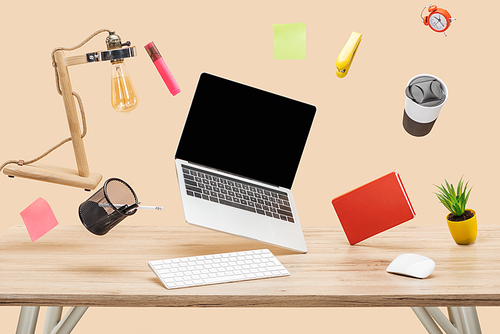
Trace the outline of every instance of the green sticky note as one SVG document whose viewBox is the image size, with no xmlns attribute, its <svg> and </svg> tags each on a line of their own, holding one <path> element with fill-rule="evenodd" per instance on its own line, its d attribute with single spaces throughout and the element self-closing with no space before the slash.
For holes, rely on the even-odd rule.
<svg viewBox="0 0 500 334">
<path fill-rule="evenodd" d="M 293 23 L 291 24 L 273 24 L 274 46 L 274 59 L 306 59 L 306 30 L 305 23 Z"/>
</svg>

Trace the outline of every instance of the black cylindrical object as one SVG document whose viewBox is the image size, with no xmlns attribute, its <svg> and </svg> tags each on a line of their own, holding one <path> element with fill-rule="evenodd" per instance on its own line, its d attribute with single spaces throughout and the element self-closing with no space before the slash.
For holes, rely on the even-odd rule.
<svg viewBox="0 0 500 334">
<path fill-rule="evenodd" d="M 79 216 L 82 223 L 91 233 L 98 235 L 104 235 L 124 219 L 128 216 L 132 215 L 136 212 L 139 203 L 136 195 L 132 189 L 125 181 L 115 178 L 111 178 L 106 181 L 101 189 L 100 189 L 79 206 Z"/>
</svg>

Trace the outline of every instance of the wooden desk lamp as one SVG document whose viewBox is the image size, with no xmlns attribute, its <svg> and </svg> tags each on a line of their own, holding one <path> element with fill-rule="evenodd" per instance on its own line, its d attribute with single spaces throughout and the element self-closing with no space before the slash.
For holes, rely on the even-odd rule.
<svg viewBox="0 0 500 334">
<path fill-rule="evenodd" d="M 113 71 L 118 66 L 123 71 L 123 59 L 136 56 L 136 50 L 134 46 L 130 47 L 130 42 L 122 43 L 120 37 L 110 30 L 102 29 L 94 33 L 81 43 L 73 48 L 56 48 L 52 53 L 53 65 L 55 69 L 57 90 L 63 99 L 71 137 L 64 140 L 40 156 L 30 161 L 16 160 L 10 160 L 1 166 L 3 173 L 11 177 L 15 176 L 82 188 L 88 190 L 94 190 L 103 177 L 99 174 L 90 172 L 83 141 L 86 131 L 85 116 L 81 99 L 77 93 L 73 92 L 68 70 L 68 67 L 81 64 L 92 63 L 109 60 L 113 63 Z M 72 141 L 77 165 L 77 170 L 55 166 L 34 163 L 68 141 Z M 126 90 L 124 96 L 112 98 L 113 105 L 118 111 L 128 112 L 136 107 L 137 100 L 129 79 L 125 73 L 121 72 L 121 78 L 117 88 L 119 92 L 111 92 L 115 95 Z M 78 49 L 102 31 L 110 33 L 106 40 L 108 50 L 88 53 L 84 55 L 66 57 L 64 52 Z M 78 100 L 82 121 L 83 132 L 80 131 L 80 123 L 74 97 Z M 112 80 L 112 91 L 113 83 L 116 78 L 116 73 Z"/>
</svg>

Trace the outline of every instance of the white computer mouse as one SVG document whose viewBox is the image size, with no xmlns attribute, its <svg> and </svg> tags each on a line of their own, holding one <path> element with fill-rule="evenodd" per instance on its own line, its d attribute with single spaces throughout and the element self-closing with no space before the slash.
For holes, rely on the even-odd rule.
<svg viewBox="0 0 500 334">
<path fill-rule="evenodd" d="M 400 255 L 393 260 L 387 268 L 386 271 L 390 273 L 399 274 L 412 277 L 419 278 L 423 278 L 427 277 L 432 273 L 435 268 L 435 262 L 431 259 L 422 255 L 406 253 Z"/>
</svg>

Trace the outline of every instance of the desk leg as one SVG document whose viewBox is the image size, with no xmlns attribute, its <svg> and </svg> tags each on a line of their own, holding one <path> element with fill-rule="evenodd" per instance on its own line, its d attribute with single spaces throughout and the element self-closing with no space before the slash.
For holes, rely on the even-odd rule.
<svg viewBox="0 0 500 334">
<path fill-rule="evenodd" d="M 412 307 L 412 309 L 423 325 L 428 332 L 430 334 L 442 334 L 442 332 L 437 325 L 426 309 L 425 307 Z"/>
<path fill-rule="evenodd" d="M 89 307 L 72 307 L 65 315 L 61 321 L 55 326 L 51 333 L 52 334 L 69 334 L 74 328 L 78 322 L 84 314 Z"/>
<path fill-rule="evenodd" d="M 437 307 L 412 307 L 412 309 L 424 326 L 429 334 L 443 334 L 437 324 L 444 330 L 446 334 L 481 334 L 481 331 L 476 309 L 475 307 L 448 307 L 449 320 Z"/>
<path fill-rule="evenodd" d="M 475 307 L 457 307 L 463 330 L 463 334 L 481 334 L 481 331 L 478 317 L 477 312 Z"/>
<path fill-rule="evenodd" d="M 450 321 L 457 329 L 459 334 L 464 334 L 461 322 L 459 313 L 458 312 L 458 307 L 448 307 L 448 312 Z"/>
<path fill-rule="evenodd" d="M 53 330 L 59 322 L 60 322 L 62 313 L 63 307 L 57 306 L 59 307 L 47 307 L 47 311 L 44 325 L 44 329 L 43 334 L 51 334 Z"/>
<path fill-rule="evenodd" d="M 454 323 L 447 318 L 441 311 L 438 307 L 427 307 L 425 308 L 430 315 L 439 325 L 447 334 L 464 334 L 460 332 L 459 332 Z"/>
<path fill-rule="evenodd" d="M 22 306 L 20 314 L 16 334 L 34 334 L 36 327 L 37 320 L 39 312 L 39 306 Z"/>
</svg>

